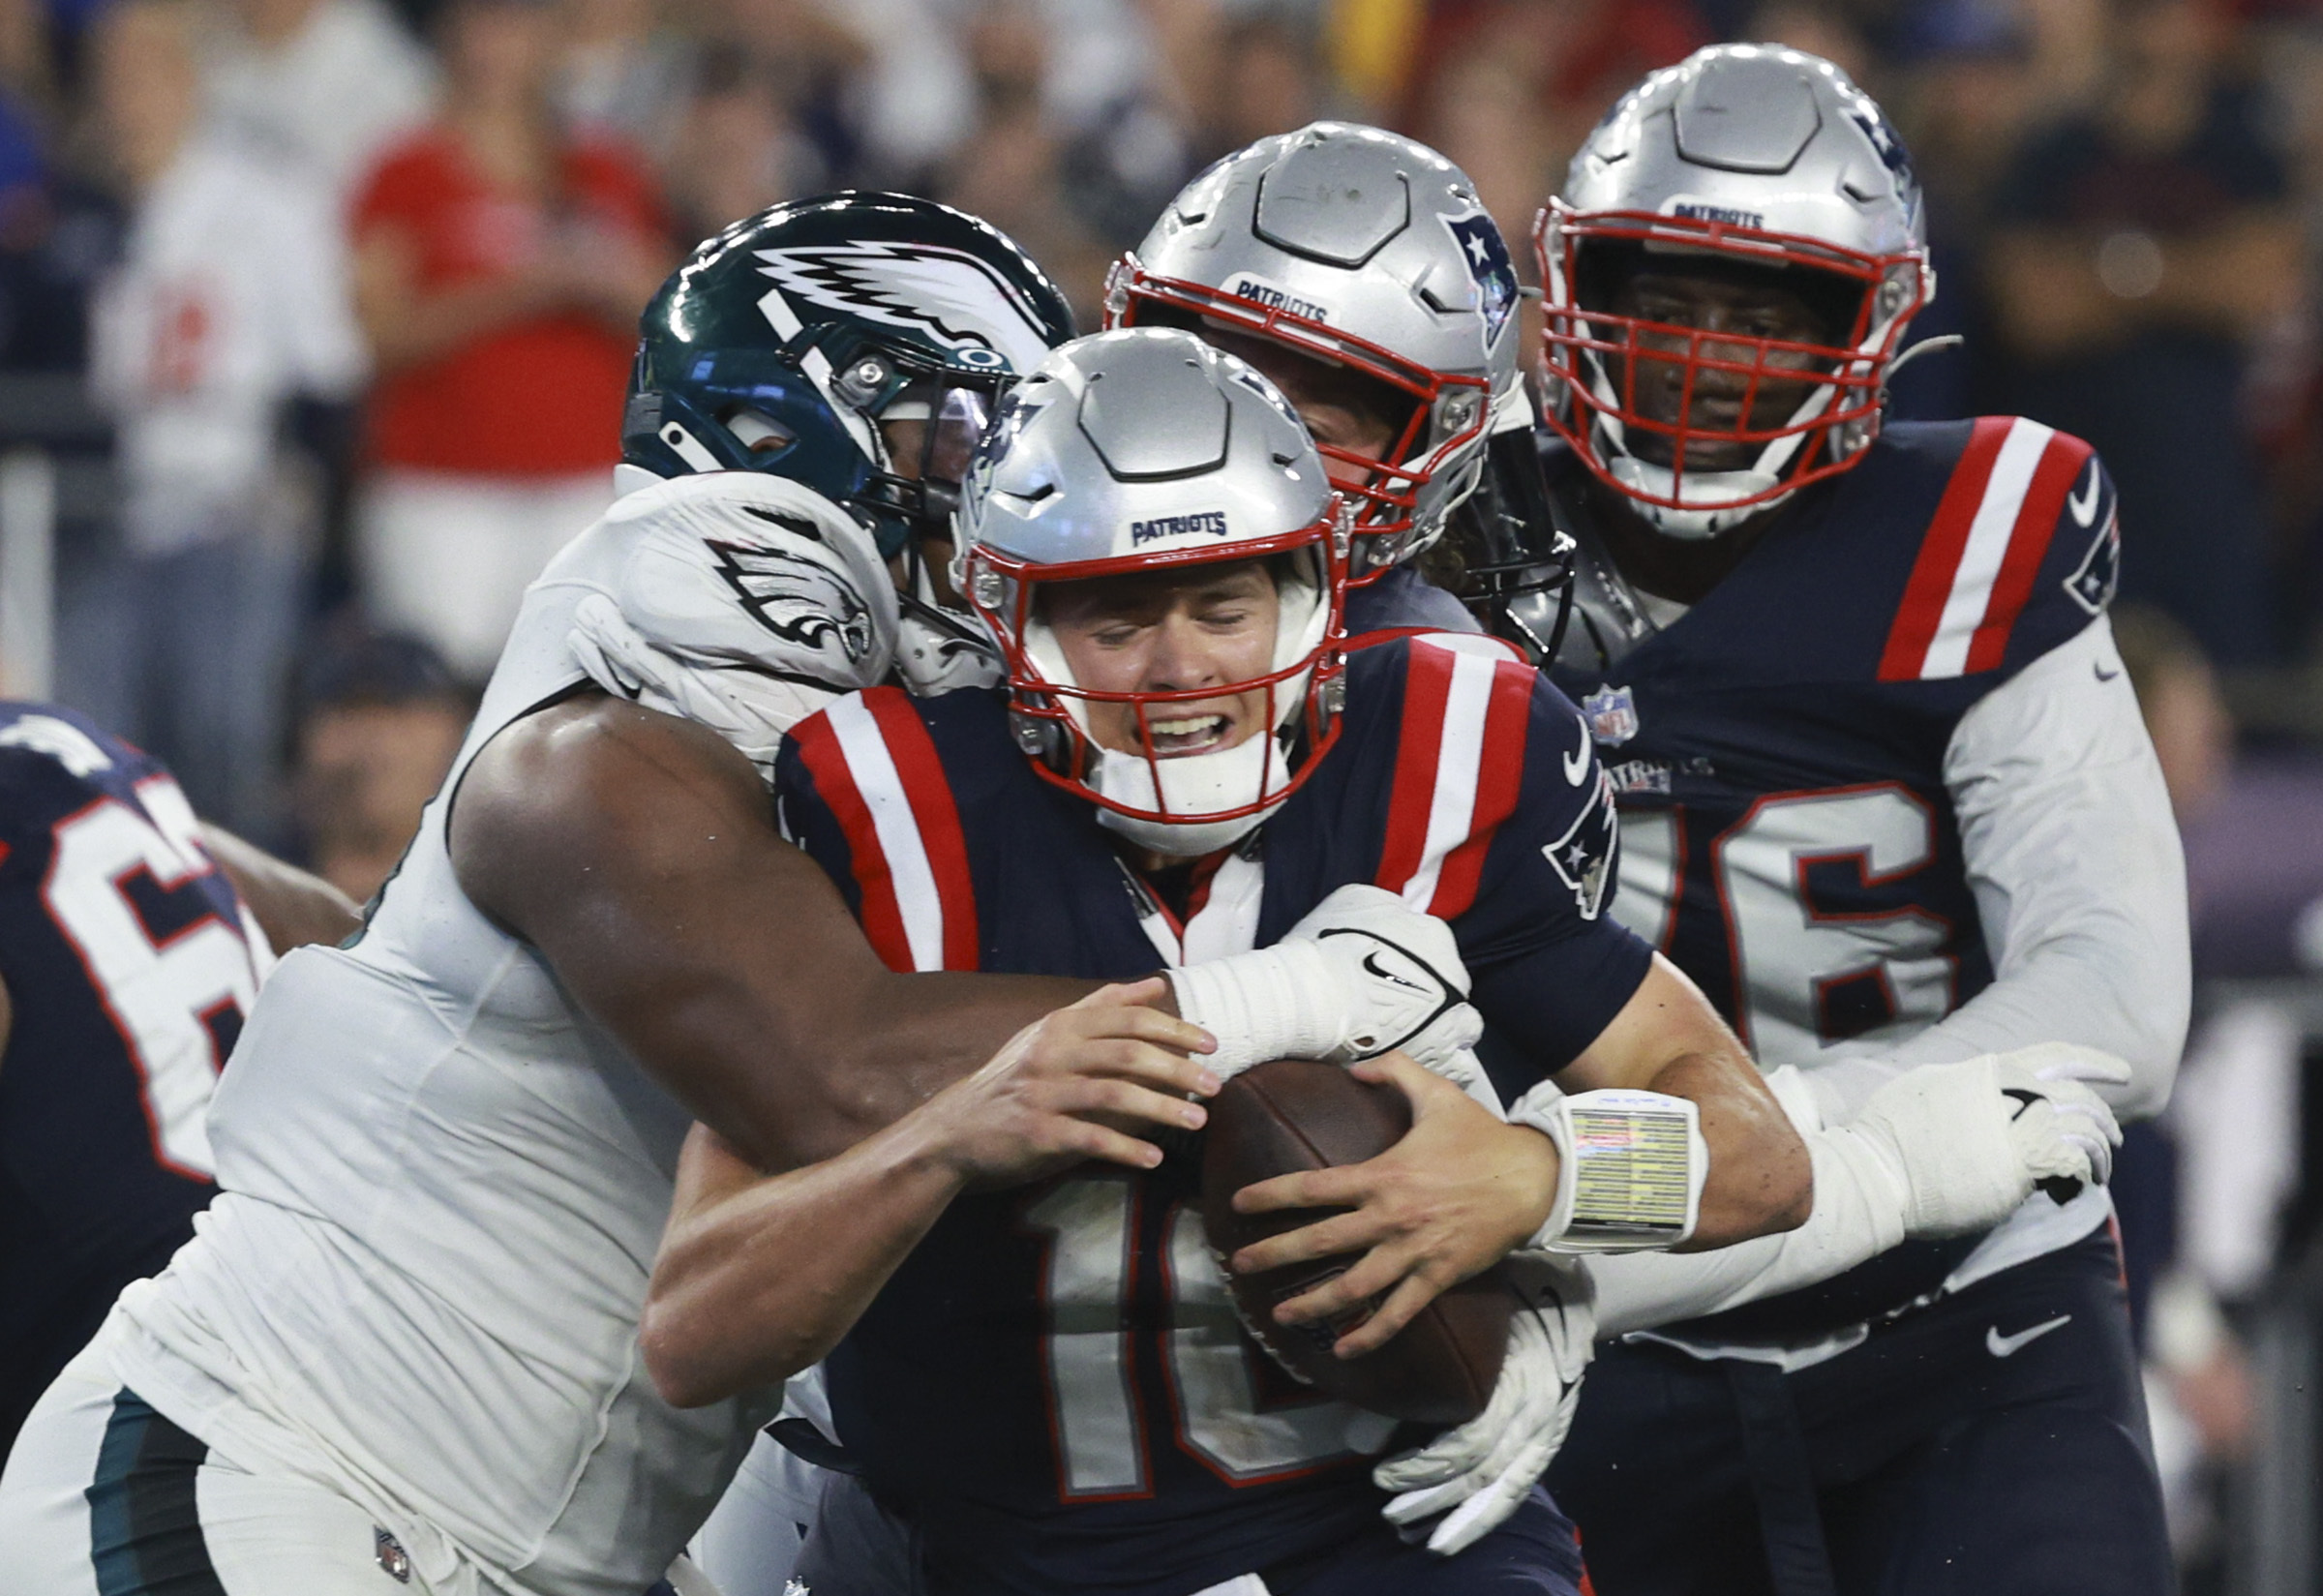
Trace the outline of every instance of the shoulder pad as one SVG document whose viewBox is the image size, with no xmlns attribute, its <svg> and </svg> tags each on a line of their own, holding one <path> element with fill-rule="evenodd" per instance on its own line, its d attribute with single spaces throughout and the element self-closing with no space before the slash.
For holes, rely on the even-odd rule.
<svg viewBox="0 0 2323 1596">
<path fill-rule="evenodd" d="M 1880 660 L 1879 678 L 1887 681 L 1946 679 L 2015 668 L 2078 631 L 2110 601 L 2119 558 L 2113 484 L 2089 443 L 2026 417 L 1981 417 L 1974 422 L 1921 541 Z"/>
<path fill-rule="evenodd" d="M 603 527 L 630 544 L 613 578 L 577 606 L 572 642 L 581 669 L 607 690 L 712 726 L 765 768 L 787 728 L 836 695 L 874 685 L 888 677 L 898 628 L 895 590 L 867 528 L 832 501 L 791 480 L 738 470 L 675 478 L 625 497 L 609 513 Z"/>
</svg>

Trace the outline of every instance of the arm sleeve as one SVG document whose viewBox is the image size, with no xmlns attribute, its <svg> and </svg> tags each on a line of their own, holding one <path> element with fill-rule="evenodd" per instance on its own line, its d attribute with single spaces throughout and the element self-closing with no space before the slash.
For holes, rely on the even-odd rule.
<svg viewBox="0 0 2323 1596">
<path fill-rule="evenodd" d="M 1946 781 L 1956 809 L 1968 872 L 1996 973 L 1992 983 L 1946 1018 L 1882 1056 L 1840 1060 L 1815 1069 L 1813 1080 L 1825 1119 L 1847 1119 L 1883 1082 L 1915 1064 L 1949 1062 L 2049 1040 L 2070 1040 L 2116 1053 L 2132 1067 L 2128 1084 L 2101 1089 L 2123 1119 L 2150 1117 L 2166 1101 L 2186 1035 L 2191 995 L 2184 858 L 2160 770 L 2105 618 L 2101 616 L 1983 698 L 1959 721 L 1946 753 Z"/>
<path fill-rule="evenodd" d="M 1868 1261 L 1903 1240 L 1907 1187 L 1870 1142 L 1843 1127 L 1822 1128 L 1814 1093 L 1797 1068 L 1771 1072 L 1768 1082 L 1809 1148 L 1815 1199 L 1807 1221 L 1795 1229 L 1700 1253 L 1642 1252 L 1585 1259 L 1596 1288 L 1597 1333 L 1607 1338 L 1714 1313 L 1817 1283 Z"/>
<path fill-rule="evenodd" d="M 1523 748 L 1522 780 L 1515 806 L 1486 843 L 1473 904 L 1450 920 L 1472 978 L 1472 1001 L 1491 1028 L 1491 1065 L 1500 1089 L 1533 1084 L 1580 1057 L 1634 995 L 1651 963 L 1651 949 L 1607 915 L 1618 875 L 1618 835 L 1613 796 L 1579 710 L 1544 677 L 1513 665 L 1534 677 Z"/>
</svg>

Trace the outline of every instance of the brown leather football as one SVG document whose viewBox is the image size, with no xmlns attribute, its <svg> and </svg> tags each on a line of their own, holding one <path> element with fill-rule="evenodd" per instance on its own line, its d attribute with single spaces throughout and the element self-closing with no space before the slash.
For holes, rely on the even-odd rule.
<svg viewBox="0 0 2323 1596">
<path fill-rule="evenodd" d="M 1355 1261 L 1352 1253 L 1229 1279 L 1245 1328 L 1294 1376 L 1333 1397 L 1397 1419 L 1440 1426 L 1463 1423 L 1483 1410 L 1497 1378 L 1506 1346 L 1512 1300 L 1496 1267 L 1439 1296 L 1385 1346 L 1359 1359 L 1340 1360 L 1330 1349 L 1337 1339 L 1368 1316 L 1369 1310 L 1352 1310 L 1331 1325 L 1282 1326 L 1273 1321 L 1274 1307 L 1343 1272 Z M 1240 1189 L 1277 1175 L 1364 1161 L 1387 1150 L 1410 1129 L 1409 1103 L 1394 1086 L 1365 1084 L 1336 1065 L 1282 1059 L 1260 1065 L 1231 1079 L 1211 1102 L 1203 1163 L 1202 1209 L 1207 1237 L 1222 1261 L 1244 1246 L 1315 1221 L 1338 1210 L 1311 1209 L 1245 1216 L 1234 1213 L 1230 1199 Z"/>
</svg>

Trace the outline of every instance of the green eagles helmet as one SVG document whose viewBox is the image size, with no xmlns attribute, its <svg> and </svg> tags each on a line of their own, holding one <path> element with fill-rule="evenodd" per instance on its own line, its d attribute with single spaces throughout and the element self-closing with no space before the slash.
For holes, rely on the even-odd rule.
<svg viewBox="0 0 2323 1596">
<path fill-rule="evenodd" d="M 966 462 L 998 392 L 1075 333 L 1071 311 L 1061 292 L 1021 249 L 987 223 L 938 203 L 896 194 L 849 192 L 778 205 L 734 226 L 700 246 L 648 305 L 623 422 L 623 463 L 660 477 L 727 469 L 760 470 L 799 481 L 868 520 L 884 555 L 893 556 L 915 532 L 943 533 Z M 898 471 L 878 422 L 923 420 L 919 478 Z"/>
</svg>

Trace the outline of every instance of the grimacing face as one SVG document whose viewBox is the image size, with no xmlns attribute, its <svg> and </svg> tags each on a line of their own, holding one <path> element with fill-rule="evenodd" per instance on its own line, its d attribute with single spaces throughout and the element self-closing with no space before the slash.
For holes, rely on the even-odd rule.
<svg viewBox="0 0 2323 1596">
<path fill-rule="evenodd" d="M 1636 360 L 1634 409 L 1651 420 L 1707 430 L 1770 430 L 1784 426 L 1805 401 L 1823 372 L 1814 357 L 1800 350 L 1768 349 L 1765 370 L 1799 373 L 1795 378 L 1763 376 L 1744 415 L 1751 378 L 1742 373 L 1697 368 L 1689 404 L 1686 388 L 1688 340 L 1680 335 L 1640 330 L 1636 341 L 1644 349 L 1679 358 Z M 1711 334 L 1732 333 L 1752 339 L 1828 345 L 1834 336 L 1826 318 L 1802 294 L 1772 285 L 1672 268 L 1632 271 L 1618 286 L 1608 308 L 1614 314 Z M 1689 441 L 1683 466 L 1690 472 L 1748 469 L 1764 443 Z M 1655 465 L 1672 466 L 1676 451 L 1670 435 L 1633 427 L 1626 441 L 1638 457 Z M 1710 338 L 1700 345 L 1703 358 L 1750 364 L 1756 355 L 1754 345 Z M 1615 361 L 1614 383 L 1626 385 L 1628 360 Z"/>
<path fill-rule="evenodd" d="M 1095 691 L 1154 693 L 1223 687 L 1267 676 L 1272 668 L 1281 607 L 1275 581 L 1263 560 L 1252 559 L 1045 585 L 1039 593 L 1040 608 L 1078 686 Z M 1136 705 L 1093 700 L 1086 705 L 1093 739 L 1107 749 L 1166 759 L 1228 749 L 1268 730 L 1269 692 L 1262 688 L 1145 708 L 1152 747 L 1140 734 Z"/>
</svg>

